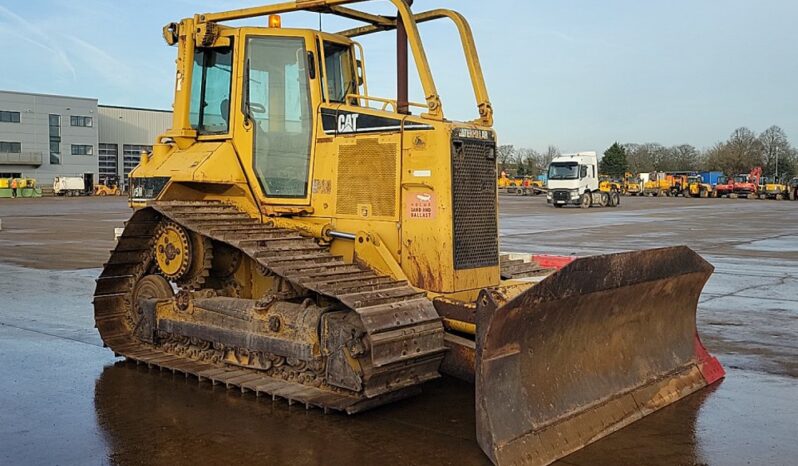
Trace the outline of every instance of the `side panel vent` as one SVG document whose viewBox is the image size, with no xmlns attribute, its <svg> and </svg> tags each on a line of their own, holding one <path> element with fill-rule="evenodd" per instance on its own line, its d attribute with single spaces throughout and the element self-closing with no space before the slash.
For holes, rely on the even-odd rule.
<svg viewBox="0 0 798 466">
<path fill-rule="evenodd" d="M 336 213 L 344 215 L 360 215 L 358 205 L 370 205 L 370 216 L 381 216 L 392 217 L 396 215 L 396 196 L 397 184 L 396 177 L 398 150 L 396 143 L 380 143 L 377 138 L 361 139 L 355 144 L 340 146 L 338 156 L 338 173 L 336 201 Z"/>
</svg>

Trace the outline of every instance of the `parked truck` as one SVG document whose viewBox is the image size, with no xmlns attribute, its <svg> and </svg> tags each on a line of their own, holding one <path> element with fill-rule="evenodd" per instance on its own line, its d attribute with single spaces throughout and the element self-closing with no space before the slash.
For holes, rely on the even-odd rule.
<svg viewBox="0 0 798 466">
<path fill-rule="evenodd" d="M 708 184 L 714 187 L 717 183 L 719 178 L 723 176 L 723 172 L 719 171 L 703 171 L 699 173 L 704 183 Z"/>
<path fill-rule="evenodd" d="M 577 205 L 583 208 L 608 206 L 615 207 L 620 204 L 620 190 L 614 189 L 607 192 L 599 190 L 599 181 L 597 171 L 597 159 L 596 152 L 591 151 L 572 154 L 564 154 L 553 159 L 548 168 L 547 187 L 547 202 L 555 207 L 560 208 L 566 205 Z"/>
<path fill-rule="evenodd" d="M 56 196 L 78 196 L 85 193 L 85 183 L 83 177 L 73 176 L 55 176 L 53 183 L 53 191 Z"/>
</svg>

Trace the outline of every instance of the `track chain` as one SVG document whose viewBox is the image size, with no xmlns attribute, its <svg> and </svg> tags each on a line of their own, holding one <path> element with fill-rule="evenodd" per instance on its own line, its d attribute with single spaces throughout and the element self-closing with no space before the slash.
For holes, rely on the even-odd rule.
<svg viewBox="0 0 798 466">
<path fill-rule="evenodd" d="M 310 406 L 353 413 L 416 393 L 419 383 L 439 377 L 438 368 L 444 352 L 442 323 L 431 302 L 424 293 L 403 282 L 382 275 L 363 265 L 345 263 L 342 258 L 331 254 L 328 248 L 294 231 L 267 226 L 230 204 L 212 201 L 173 201 L 157 203 L 134 213 L 98 280 L 94 298 L 96 325 L 105 344 L 118 354 L 149 366 L 181 373 L 258 394 L 265 394 Z M 150 270 L 153 261 L 152 242 L 157 227 L 164 217 L 174 221 L 191 231 L 235 248 L 254 260 L 263 271 L 282 277 L 300 293 L 326 298 L 358 313 L 367 333 L 370 357 L 364 367 L 364 393 L 343 394 L 266 376 L 256 370 L 205 362 L 174 355 L 139 340 L 134 335 L 136 320 L 132 313 L 131 295 L 136 282 Z"/>
</svg>

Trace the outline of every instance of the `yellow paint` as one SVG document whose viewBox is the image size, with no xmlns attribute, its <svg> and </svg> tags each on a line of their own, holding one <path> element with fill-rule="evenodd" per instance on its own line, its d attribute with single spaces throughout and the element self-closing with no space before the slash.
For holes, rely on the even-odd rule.
<svg viewBox="0 0 798 466">
<path fill-rule="evenodd" d="M 443 319 L 444 325 L 447 329 L 467 334 L 474 335 L 476 334 L 476 324 L 445 318 Z"/>
<path fill-rule="evenodd" d="M 500 284 L 499 266 L 457 270 L 453 269 L 452 134 L 459 127 L 487 134 L 494 140 L 492 111 L 470 28 L 462 15 L 444 9 L 413 15 L 403 0 L 391 0 L 405 24 L 416 73 L 426 98 L 422 104 L 411 103 L 414 115 L 397 114 L 395 99 L 369 96 L 365 73 L 365 56 L 351 37 L 375 32 L 369 25 L 335 34 L 308 29 L 253 27 L 229 27 L 220 23 L 238 19 L 261 17 L 284 14 L 303 9 L 303 1 L 199 15 L 165 27 L 164 37 L 177 48 L 173 126 L 157 139 L 152 151 L 131 174 L 132 178 L 165 177 L 169 179 L 157 200 L 220 200 L 234 204 L 256 218 L 330 242 L 331 251 L 349 261 L 360 260 L 380 271 L 436 295 L 476 296 L 479 289 Z M 244 89 L 248 38 L 279 37 L 303 41 L 308 56 L 298 54 L 297 68 L 308 75 L 311 128 L 306 195 L 292 198 L 267 196 L 254 168 L 256 132 L 278 130 L 284 119 L 270 119 L 265 128 L 246 114 Z M 447 121 L 415 23 L 439 18 L 451 20 L 460 34 L 479 116 L 470 122 Z M 218 47 L 232 47 L 232 65 L 228 131 L 220 134 L 200 134 L 191 125 L 191 97 L 193 66 L 198 47 L 205 52 Z M 353 68 L 342 71 L 344 77 L 357 77 L 341 103 L 330 100 L 327 65 L 323 44 L 332 43 L 349 48 Z M 385 129 L 353 134 L 340 134 L 324 132 L 322 112 L 333 114 L 358 114 L 360 119 L 381 118 L 391 122 Z M 268 112 L 285 112 L 285 100 L 277 87 L 269 92 Z M 352 3 L 344 0 L 321 0 L 312 2 L 314 9 Z M 356 236 L 356 240 L 329 235 L 332 231 Z M 279 145 L 279 141 L 269 138 L 270 144 Z M 413 123 L 415 130 L 404 129 Z"/>
<path fill-rule="evenodd" d="M 174 276 L 180 271 L 182 267 L 187 266 L 186 261 L 188 260 L 187 253 L 183 239 L 178 231 L 171 227 L 168 227 L 161 232 L 156 241 L 155 248 L 156 261 L 161 271 L 168 276 Z"/>
</svg>

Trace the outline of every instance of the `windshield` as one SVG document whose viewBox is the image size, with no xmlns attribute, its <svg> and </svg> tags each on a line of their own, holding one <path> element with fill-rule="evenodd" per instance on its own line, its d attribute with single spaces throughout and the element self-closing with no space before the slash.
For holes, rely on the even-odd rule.
<svg viewBox="0 0 798 466">
<path fill-rule="evenodd" d="M 728 180 L 728 177 L 724 176 L 720 176 L 717 180 L 717 184 L 727 184 Z"/>
<path fill-rule="evenodd" d="M 232 50 L 229 46 L 220 48 L 208 49 L 197 48 L 195 52 L 191 88 L 190 121 L 191 126 L 201 134 L 213 134 L 224 133 L 228 132 L 229 114 L 229 104 L 231 84 Z"/>
<path fill-rule="evenodd" d="M 699 183 L 703 180 L 699 177 L 688 177 L 688 183 Z"/>
<path fill-rule="evenodd" d="M 549 164 L 548 179 L 555 180 L 578 179 L 579 170 L 578 169 L 578 163 L 574 162 L 558 162 Z"/>
<path fill-rule="evenodd" d="M 748 177 L 743 175 L 740 175 L 735 177 L 735 182 L 742 183 L 747 183 L 748 181 Z"/>
</svg>

